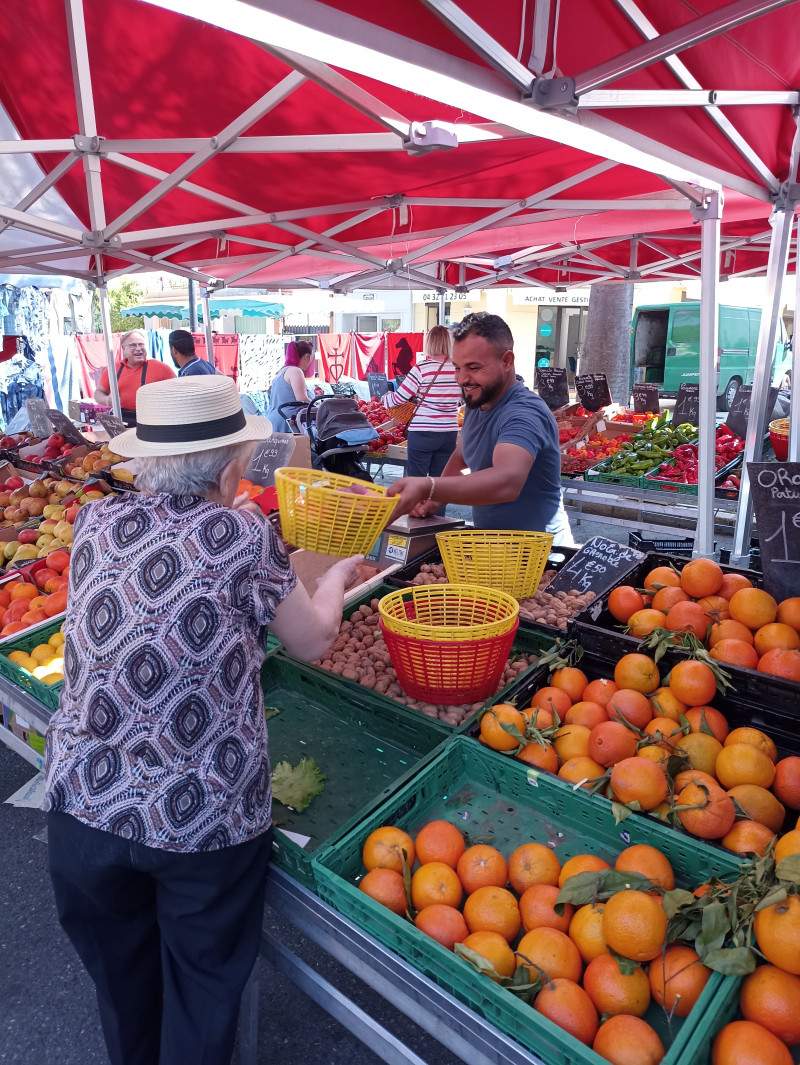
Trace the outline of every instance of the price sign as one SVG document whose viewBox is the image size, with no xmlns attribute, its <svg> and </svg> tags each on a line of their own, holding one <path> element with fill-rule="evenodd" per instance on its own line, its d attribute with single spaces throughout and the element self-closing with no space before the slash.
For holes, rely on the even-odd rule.
<svg viewBox="0 0 800 1065">
<path fill-rule="evenodd" d="M 87 439 L 78 430 L 70 419 L 59 410 L 47 408 L 47 412 L 54 430 L 64 436 L 65 440 L 69 443 L 77 446 L 87 444 Z"/>
<path fill-rule="evenodd" d="M 742 438 L 746 437 L 747 425 L 749 420 L 752 395 L 752 385 L 739 385 L 734 399 L 729 410 L 726 422 L 728 428 Z M 773 411 L 779 391 L 777 387 L 770 387 L 767 398 L 766 412 L 767 416 Z"/>
<path fill-rule="evenodd" d="M 284 434 L 274 433 L 269 439 L 257 445 L 245 474 L 244 478 L 264 487 L 274 486 L 274 470 L 286 466 L 294 451 L 295 443 L 295 437 L 291 434 Z"/>
<path fill-rule="evenodd" d="M 588 411 L 595 412 L 611 404 L 611 398 L 606 373 L 588 373 L 575 376 L 575 385 L 581 404 Z"/>
<path fill-rule="evenodd" d="M 369 391 L 371 397 L 381 397 L 387 393 L 389 389 L 388 379 L 386 374 L 374 373 L 367 373 L 367 380 Z"/>
<path fill-rule="evenodd" d="M 50 436 L 53 431 L 53 426 L 44 400 L 37 397 L 31 397 L 25 401 L 25 407 L 28 414 L 31 429 L 35 436 L 45 439 Z"/>
<path fill-rule="evenodd" d="M 689 423 L 695 426 L 699 426 L 699 405 L 700 401 L 699 390 L 699 384 L 681 383 L 672 416 L 672 424 L 676 426 L 685 423 Z"/>
<path fill-rule="evenodd" d="M 636 567 L 645 556 L 642 552 L 602 537 L 593 537 L 565 565 L 547 587 L 548 593 L 554 594 L 559 591 L 568 592 L 575 588 L 582 594 L 590 590 L 598 597 L 609 590 Z"/>
<path fill-rule="evenodd" d="M 565 368 L 549 367 L 537 367 L 536 372 L 536 389 L 538 394 L 552 411 L 569 404 L 569 397 L 567 373 Z"/>
<path fill-rule="evenodd" d="M 112 438 L 117 436 L 122 432 L 126 431 L 126 427 L 122 421 L 112 414 L 101 413 L 97 416 L 100 423 Z"/>
<path fill-rule="evenodd" d="M 652 412 L 657 414 L 660 413 L 660 406 L 658 388 L 655 384 L 634 383 L 633 388 L 633 406 L 634 412 L 641 413 Z"/>
<path fill-rule="evenodd" d="M 787 598 L 800 596 L 800 463 L 751 463 L 747 465 L 757 525 L 765 589 L 779 602 Z"/>
</svg>

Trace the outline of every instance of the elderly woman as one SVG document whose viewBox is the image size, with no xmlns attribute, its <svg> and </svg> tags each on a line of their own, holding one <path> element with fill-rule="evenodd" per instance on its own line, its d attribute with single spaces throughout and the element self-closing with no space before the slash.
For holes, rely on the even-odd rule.
<svg viewBox="0 0 800 1065">
<path fill-rule="evenodd" d="M 46 741 L 46 798 L 50 867 L 60 921 L 95 983 L 107 1049 L 113 1065 L 223 1065 L 231 1060 L 240 997 L 258 950 L 272 834 L 270 776 L 260 671 L 268 626 L 292 655 L 309 661 L 322 654 L 338 633 L 345 587 L 355 579 L 357 559 L 340 561 L 326 573 L 312 599 L 298 581 L 283 545 L 262 515 L 251 512 L 236 491 L 255 445 L 273 431 L 267 419 L 244 416 L 234 382 L 223 376 L 196 376 L 148 385 L 137 391 L 137 428 L 114 438 L 118 452 L 139 459 L 138 483 L 143 492 L 108 498 L 83 509 L 75 523 L 64 651 L 65 676 L 60 707 L 53 717 Z"/>
</svg>

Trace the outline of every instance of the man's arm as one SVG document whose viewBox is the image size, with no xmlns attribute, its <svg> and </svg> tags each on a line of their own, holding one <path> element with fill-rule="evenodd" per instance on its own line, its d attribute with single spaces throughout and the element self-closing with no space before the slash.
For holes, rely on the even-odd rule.
<svg viewBox="0 0 800 1065">
<path fill-rule="evenodd" d="M 94 401 L 100 405 L 106 406 L 110 405 L 110 395 L 98 387 L 95 390 L 93 394 Z"/>
</svg>

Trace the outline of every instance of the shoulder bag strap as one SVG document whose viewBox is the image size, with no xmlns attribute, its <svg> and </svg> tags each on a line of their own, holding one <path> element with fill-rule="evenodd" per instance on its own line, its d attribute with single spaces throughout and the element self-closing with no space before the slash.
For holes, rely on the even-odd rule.
<svg viewBox="0 0 800 1065">
<path fill-rule="evenodd" d="M 410 428 L 411 424 L 419 409 L 439 375 L 445 364 L 449 359 L 440 360 L 440 364 L 432 378 L 416 400 L 414 410 L 406 428 Z"/>
</svg>

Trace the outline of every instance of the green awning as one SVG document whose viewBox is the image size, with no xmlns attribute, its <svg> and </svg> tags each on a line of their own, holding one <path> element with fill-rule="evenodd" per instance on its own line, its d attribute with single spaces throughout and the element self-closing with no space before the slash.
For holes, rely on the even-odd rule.
<svg viewBox="0 0 800 1065">
<path fill-rule="evenodd" d="M 270 302 L 252 297 L 246 296 L 241 298 L 231 297 L 209 298 L 210 315 L 212 319 L 233 313 L 241 316 L 273 318 L 280 318 L 284 316 L 284 305 L 280 303 Z M 142 304 L 121 310 L 122 316 L 150 316 L 185 319 L 189 317 L 188 301 L 169 304 Z M 198 322 L 203 321 L 203 303 L 198 299 L 197 306 Z"/>
</svg>

